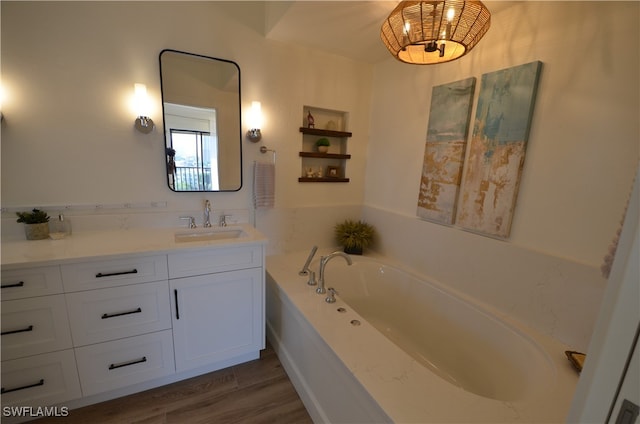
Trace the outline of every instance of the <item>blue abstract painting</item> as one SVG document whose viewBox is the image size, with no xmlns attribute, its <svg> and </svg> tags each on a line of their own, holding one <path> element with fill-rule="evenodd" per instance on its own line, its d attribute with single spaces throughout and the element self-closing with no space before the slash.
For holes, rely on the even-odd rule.
<svg viewBox="0 0 640 424">
<path fill-rule="evenodd" d="M 421 218 L 445 224 L 452 224 L 455 214 L 468 133 L 469 123 L 476 79 L 471 77 L 467 79 L 433 87 L 425 148 L 418 200 L 417 215 Z"/>
<path fill-rule="evenodd" d="M 466 161 L 459 208 L 456 223 L 462 227 L 480 233 L 501 238 L 505 238 L 509 236 L 521 176 L 542 63 L 537 61 L 482 75 L 475 117 L 473 132 Z"/>
</svg>

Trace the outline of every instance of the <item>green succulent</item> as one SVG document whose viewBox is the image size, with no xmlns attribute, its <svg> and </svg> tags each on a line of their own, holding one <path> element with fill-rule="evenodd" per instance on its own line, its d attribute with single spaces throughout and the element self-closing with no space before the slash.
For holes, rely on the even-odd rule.
<svg viewBox="0 0 640 424">
<path fill-rule="evenodd" d="M 315 146 L 330 146 L 330 141 L 326 138 L 321 138 L 317 140 L 315 144 L 317 145 Z"/>
<path fill-rule="evenodd" d="M 44 223 L 48 222 L 50 218 L 46 212 L 38 209 L 33 208 L 32 212 L 15 212 L 18 217 L 17 221 L 18 223 L 33 224 Z"/>
<path fill-rule="evenodd" d="M 343 222 L 336 225 L 334 229 L 335 238 L 338 243 L 348 249 L 362 249 L 370 246 L 373 242 L 375 235 L 375 230 L 373 226 L 360 220 L 356 221 L 347 219 Z"/>
</svg>

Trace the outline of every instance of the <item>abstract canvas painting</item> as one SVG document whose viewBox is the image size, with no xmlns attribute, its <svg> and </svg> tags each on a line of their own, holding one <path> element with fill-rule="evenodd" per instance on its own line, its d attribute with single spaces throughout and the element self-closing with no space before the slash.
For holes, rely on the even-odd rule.
<svg viewBox="0 0 640 424">
<path fill-rule="evenodd" d="M 525 153 L 542 62 L 537 61 L 482 75 L 473 132 L 466 161 L 460 203 L 456 223 L 465 229 L 501 238 L 509 237 L 516 198 L 525 157 Z"/>
<path fill-rule="evenodd" d="M 445 224 L 452 224 L 455 214 L 470 118 L 473 96 L 475 88 L 475 77 L 459 81 L 433 87 L 422 171 L 418 198 L 417 215 L 421 218 Z"/>
</svg>

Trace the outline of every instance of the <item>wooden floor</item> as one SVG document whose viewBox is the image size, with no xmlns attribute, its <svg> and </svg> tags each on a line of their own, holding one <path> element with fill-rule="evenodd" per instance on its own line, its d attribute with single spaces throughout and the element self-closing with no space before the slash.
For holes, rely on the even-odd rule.
<svg viewBox="0 0 640 424">
<path fill-rule="evenodd" d="M 165 424 L 174 423 L 178 424 L 275 423 L 300 423 L 311 424 L 312 421 L 284 371 L 273 349 L 268 345 L 260 359 L 140 393 L 70 411 L 69 416 L 65 417 L 40 419 L 32 422 L 39 424 L 51 423 L 68 424 L 72 423 Z"/>
</svg>

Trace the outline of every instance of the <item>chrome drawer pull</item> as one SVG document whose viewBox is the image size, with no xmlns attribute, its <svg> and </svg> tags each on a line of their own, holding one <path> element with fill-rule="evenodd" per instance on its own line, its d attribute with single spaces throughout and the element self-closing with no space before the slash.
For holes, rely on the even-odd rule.
<svg viewBox="0 0 640 424">
<path fill-rule="evenodd" d="M 33 331 L 33 325 L 31 325 L 26 328 L 16 330 L 6 331 L 1 332 L 0 335 L 2 336 L 6 335 L 19 333 L 24 332 L 28 332 Z"/>
<path fill-rule="evenodd" d="M 109 370 L 111 370 L 132 365 L 146 362 L 147 360 L 146 356 L 143 356 L 141 359 L 125 362 L 117 364 L 111 364 L 110 363 Z"/>
<path fill-rule="evenodd" d="M 101 319 L 106 319 L 121 316 L 138 313 L 142 313 L 142 309 L 139 306 L 138 308 L 132 311 L 128 311 L 124 312 L 110 314 L 104 313 L 101 317 Z"/>
<path fill-rule="evenodd" d="M 11 288 L 19 287 L 23 287 L 25 283 L 23 282 L 25 281 L 19 281 L 21 282 L 11 284 L 3 285 L 0 286 L 0 289 Z"/>
<path fill-rule="evenodd" d="M 96 274 L 96 278 L 100 278 L 107 277 L 123 275 L 132 274 L 137 274 L 139 270 L 135 269 L 132 269 L 134 270 L 109 273 L 104 273 L 100 272 Z"/>
<path fill-rule="evenodd" d="M 24 386 L 9 389 L 5 389 L 3 386 L 0 390 L 0 394 L 3 394 L 12 392 L 26 389 L 44 385 L 44 379 L 40 379 L 39 382 Z"/>
</svg>

